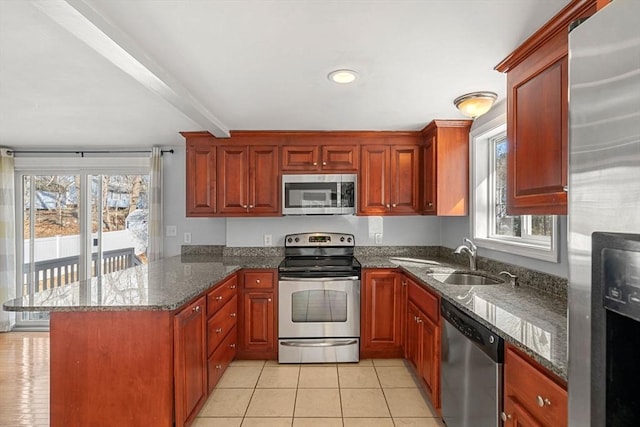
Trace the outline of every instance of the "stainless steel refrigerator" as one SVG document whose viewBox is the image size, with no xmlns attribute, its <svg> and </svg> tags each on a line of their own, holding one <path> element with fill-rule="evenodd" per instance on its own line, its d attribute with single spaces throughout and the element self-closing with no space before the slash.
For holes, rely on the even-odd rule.
<svg viewBox="0 0 640 427">
<path fill-rule="evenodd" d="M 611 319 L 615 311 L 606 310 L 606 300 L 623 309 L 640 306 L 640 273 L 640 0 L 615 0 L 569 33 L 569 117 L 570 123 L 569 146 L 569 208 L 568 213 L 569 281 L 569 424 L 574 427 L 640 425 L 637 413 L 615 420 L 609 402 L 614 396 L 611 386 L 612 361 L 614 356 L 621 355 L 640 364 L 640 322 L 630 330 L 619 328 Z M 638 385 L 627 392 L 616 392 L 615 398 L 640 404 L 640 378 L 633 378 Z M 595 244 L 594 232 L 611 233 L 611 247 L 607 250 Z M 609 265 L 604 262 L 606 253 L 617 254 L 627 249 Z M 614 350 L 610 340 L 616 334 L 622 344 Z M 628 376 L 638 373 L 638 368 L 629 366 Z M 618 272 L 602 272 L 617 266 Z M 603 290 L 605 281 L 611 289 Z"/>
</svg>

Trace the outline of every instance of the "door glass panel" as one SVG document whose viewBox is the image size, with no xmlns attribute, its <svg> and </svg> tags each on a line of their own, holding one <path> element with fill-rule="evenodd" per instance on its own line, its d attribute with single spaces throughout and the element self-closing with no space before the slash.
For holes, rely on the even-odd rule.
<svg viewBox="0 0 640 427">
<path fill-rule="evenodd" d="M 320 322 L 347 322 L 347 293 L 343 291 L 323 290 L 307 290 L 292 293 L 292 300 L 291 314 L 293 323 Z"/>
</svg>

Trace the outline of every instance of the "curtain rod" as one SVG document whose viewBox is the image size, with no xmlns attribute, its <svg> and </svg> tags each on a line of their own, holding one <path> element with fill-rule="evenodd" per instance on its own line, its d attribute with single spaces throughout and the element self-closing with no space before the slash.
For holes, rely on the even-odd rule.
<svg viewBox="0 0 640 427">
<path fill-rule="evenodd" d="M 134 150 L 130 151 L 124 150 L 69 150 L 68 151 L 62 150 L 36 150 L 32 151 L 28 150 L 23 151 L 19 150 L 7 150 L 7 153 L 14 154 L 79 154 L 82 158 L 86 154 L 125 154 L 130 153 L 134 154 L 139 153 L 151 153 L 151 150 Z M 168 150 L 161 150 L 161 154 L 169 153 L 173 154 L 175 149 L 170 149 Z"/>
</svg>

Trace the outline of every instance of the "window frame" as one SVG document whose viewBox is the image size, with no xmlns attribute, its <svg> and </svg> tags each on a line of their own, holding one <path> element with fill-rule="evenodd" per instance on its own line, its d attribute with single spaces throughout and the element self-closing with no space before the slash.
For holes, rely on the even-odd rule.
<svg viewBox="0 0 640 427">
<path fill-rule="evenodd" d="M 493 148 L 492 143 L 495 137 L 506 132 L 506 114 L 502 114 L 470 131 L 470 192 L 471 196 L 470 223 L 470 233 L 478 247 L 494 250 L 555 263 L 559 263 L 559 220 L 557 215 L 552 217 L 552 235 L 550 240 L 528 234 L 528 237 L 497 236 L 493 231 L 495 212 L 491 197 L 494 191 L 494 181 L 492 175 Z M 531 215 L 522 215 L 523 230 L 526 222 L 530 227 Z"/>
</svg>

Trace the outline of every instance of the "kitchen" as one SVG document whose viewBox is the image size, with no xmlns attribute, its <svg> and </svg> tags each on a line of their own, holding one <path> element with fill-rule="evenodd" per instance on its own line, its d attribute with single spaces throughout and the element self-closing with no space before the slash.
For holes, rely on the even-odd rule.
<svg viewBox="0 0 640 427">
<path fill-rule="evenodd" d="M 455 248 L 470 234 L 470 221 L 468 217 L 438 217 L 378 215 L 368 216 L 259 218 L 226 218 L 185 219 L 182 207 L 185 203 L 184 184 L 188 179 L 184 164 L 188 164 L 183 145 L 175 147 L 175 154 L 164 157 L 165 173 L 172 177 L 165 188 L 166 206 L 179 207 L 179 209 L 168 209 L 165 213 L 165 224 L 177 224 L 176 233 L 178 237 L 165 239 L 165 255 L 178 255 L 183 240 L 191 240 L 191 245 L 224 245 L 230 248 L 247 247 L 265 247 L 270 238 L 274 248 L 273 255 L 280 255 L 276 249 L 284 247 L 286 234 L 322 230 L 352 234 L 360 246 L 411 246 Z M 482 263 L 483 257 L 486 261 L 494 260 L 504 263 L 513 271 L 513 266 L 520 266 L 567 278 L 569 265 L 566 245 L 560 244 L 559 262 L 534 261 L 517 256 L 481 248 L 479 268 L 486 269 L 488 265 Z M 504 113 L 506 105 L 502 103 L 497 105 L 484 119 L 486 124 Z M 572 417 L 571 402 L 569 408 L 569 418 L 574 425 L 587 425 L 578 417 L 586 415 L 584 410 L 575 410 L 577 418 Z M 566 241 L 567 218 L 560 216 L 560 242 Z M 422 276 L 411 268 L 423 268 L 407 266 L 403 268 L 413 274 L 413 280 Z M 459 266 L 467 262 L 465 257 L 454 259 Z M 451 255 L 438 250 L 437 258 Z M 483 118 L 478 118 L 475 127 L 481 128 Z M 573 382 L 569 371 L 569 396 Z M 362 144 L 361 153 L 366 152 Z M 491 271 L 496 275 L 500 271 Z M 507 116 L 514 114 L 507 111 Z M 548 404 L 543 400 L 543 407 Z"/>
</svg>

